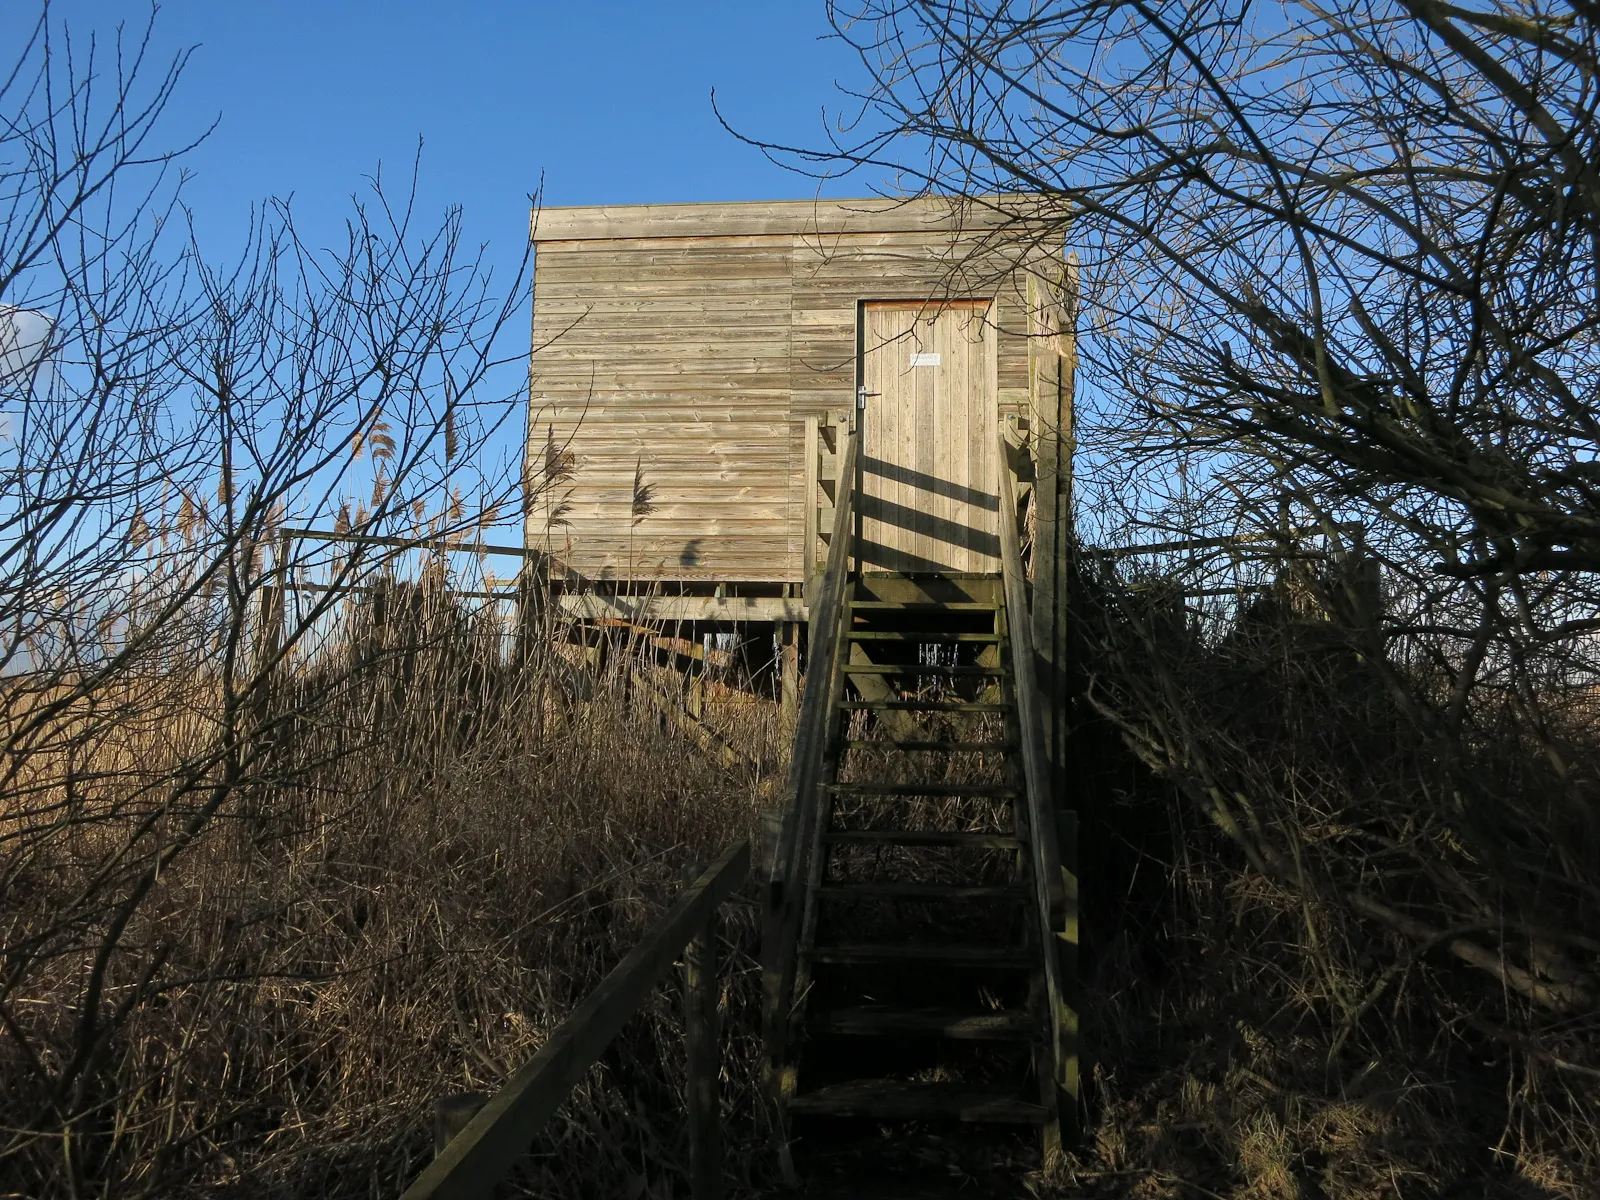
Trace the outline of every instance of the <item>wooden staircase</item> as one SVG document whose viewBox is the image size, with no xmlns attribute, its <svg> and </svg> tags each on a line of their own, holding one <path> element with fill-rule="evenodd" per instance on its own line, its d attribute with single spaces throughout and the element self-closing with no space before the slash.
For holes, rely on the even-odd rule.
<svg viewBox="0 0 1600 1200">
<path fill-rule="evenodd" d="M 788 1111 L 791 1117 L 834 1116 L 891 1120 L 944 1119 L 1038 1126 L 1056 1120 L 1055 1087 L 1041 1053 L 1049 1043 L 1041 932 L 1037 918 L 1016 715 L 1004 608 L 996 580 L 928 581 L 927 589 L 961 595 L 961 600 L 890 599 L 927 593 L 907 579 L 865 579 L 854 583 L 848 602 L 844 694 L 833 707 L 824 758 L 822 818 L 815 825 L 797 954 Z"/>
<path fill-rule="evenodd" d="M 846 571 L 850 498 L 841 490 L 827 573 L 813 595 L 811 661 L 794 753 L 790 804 L 775 853 L 764 942 L 769 1065 L 773 1099 L 794 1157 L 854 1138 L 875 1138 L 878 1149 L 933 1129 L 1038 1130 L 1047 1153 L 1076 1117 L 1076 1018 L 1070 998 L 1076 939 L 1075 880 L 1061 869 L 1061 843 L 1074 841 L 1075 823 L 1050 804 L 1032 700 L 1033 679 L 1024 583 L 1014 527 L 1001 530 L 1009 571 L 1001 577 L 853 575 Z M 884 1141 L 884 1127 L 899 1127 L 902 1134 Z"/>
</svg>

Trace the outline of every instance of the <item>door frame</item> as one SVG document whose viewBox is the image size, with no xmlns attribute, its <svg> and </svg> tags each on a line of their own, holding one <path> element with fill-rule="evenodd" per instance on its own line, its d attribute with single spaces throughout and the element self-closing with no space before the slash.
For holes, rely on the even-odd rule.
<svg viewBox="0 0 1600 1200">
<path fill-rule="evenodd" d="M 974 295 L 939 299 L 885 296 L 857 297 L 855 304 L 855 366 L 850 428 L 857 441 L 855 478 L 852 482 L 856 499 L 853 515 L 852 546 L 860 546 L 863 535 L 863 506 L 860 502 L 864 492 L 865 468 L 865 313 L 868 306 L 877 306 L 936 310 L 948 307 L 985 307 L 993 341 L 989 357 L 987 386 L 988 402 L 992 405 L 996 431 L 1000 426 L 998 394 L 999 327 L 992 317 L 998 310 L 1000 298 L 999 293 Z M 852 555 L 849 566 L 852 577 L 860 579 L 864 570 L 858 556 Z"/>
</svg>

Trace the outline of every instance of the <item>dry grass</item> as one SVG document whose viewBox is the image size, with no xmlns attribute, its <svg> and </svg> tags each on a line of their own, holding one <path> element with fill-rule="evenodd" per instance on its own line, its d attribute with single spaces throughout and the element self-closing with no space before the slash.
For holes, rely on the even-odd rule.
<svg viewBox="0 0 1600 1200">
<path fill-rule="evenodd" d="M 1142 643 L 1136 617 L 1106 635 L 1097 689 L 1106 722 L 1079 735 L 1085 770 L 1106 806 L 1088 831 L 1089 1052 L 1098 1063 L 1096 1140 L 1059 1172 L 1064 1194 L 1351 1200 L 1422 1196 L 1589 1197 L 1600 1191 L 1600 1027 L 1592 1004 L 1568 1000 L 1596 974 L 1592 900 L 1600 881 L 1595 862 L 1576 852 L 1535 861 L 1522 848 L 1584 846 L 1590 839 L 1546 765 L 1561 760 L 1575 781 L 1594 777 L 1600 742 L 1591 714 L 1544 696 L 1541 739 L 1487 695 L 1473 714 L 1473 736 L 1448 743 L 1426 735 L 1347 647 L 1336 617 L 1291 606 L 1251 614 L 1221 643 L 1184 643 L 1181 628 Z M 1230 837 L 1208 798 L 1214 787 L 1246 829 Z M 1422 712 L 1433 681 L 1416 674 L 1399 679 Z M 1453 809 L 1447 782 L 1470 775 L 1469 803 Z M 1472 841 L 1491 827 L 1502 842 Z M 1149 772 L 1122 747 L 1137 746 Z"/>
<path fill-rule="evenodd" d="M 0 1103 L 0 1195 L 394 1196 L 430 1152 L 429 1106 L 444 1093 L 494 1089 L 645 931 L 693 866 L 755 827 L 780 766 L 776 706 L 710 680 L 702 690 L 705 718 L 758 764 L 755 771 L 722 768 L 663 726 L 629 681 L 654 670 L 623 643 L 599 661 L 552 630 L 520 668 L 507 662 L 503 629 L 433 598 L 379 629 L 362 609 L 276 696 L 270 749 L 136 910 L 95 1001 L 106 1034 L 69 1093 L 51 1090 L 80 1049 L 90 964 L 114 912 L 83 919 L 11 974 Z M 1090 985 L 1085 1007 L 1096 1122 L 1079 1151 L 1019 1188 L 1041 1195 L 1303 1200 L 1465 1195 L 1578 1198 L 1596 1194 L 1597 1097 L 1594 1077 L 1549 1060 L 1588 1052 L 1591 1017 L 1540 1015 L 1451 959 L 1260 872 L 1177 790 L 1134 764 L 1108 729 L 1085 733 L 1083 782 L 1112 806 L 1084 831 Z M 184 767 L 202 759 L 220 727 L 218 682 L 195 672 L 129 681 L 63 713 L 18 771 L 6 801 L 5 942 L 16 945 L 74 907 Z M 1403 805 L 1417 760 L 1312 706 L 1296 680 L 1258 670 L 1249 688 L 1210 660 L 1205 717 L 1232 751 L 1245 747 L 1294 800 L 1273 811 L 1332 872 L 1374 863 L 1369 840 Z M 537 1196 L 668 1196 L 683 1189 L 681 1032 L 674 989 L 663 987 L 534 1147 L 517 1185 Z M 754 908 L 748 898 L 728 909 L 724 1020 L 730 1164 L 741 1194 L 770 1194 L 774 1156 L 756 1091 L 758 1022 Z M 1437 832 L 1421 848 L 1458 867 L 1462 853 Z M 1355 744 L 1366 749 L 1356 776 L 1331 768 Z M 157 822 L 174 827 L 197 799 L 188 793 Z M 1382 893 L 1420 913 L 1425 893 Z M 1261 652 L 1236 642 L 1227 669 Z M 1569 735 L 1583 734 L 1592 713 L 1573 711 Z M 40 698 L 12 699 L 13 724 Z M 1275 647 L 1269 661 L 1308 663 Z"/>
<path fill-rule="evenodd" d="M 693 867 L 754 827 L 757 781 L 732 776 L 659 727 L 653 712 L 629 703 L 624 652 L 598 674 L 549 654 L 518 672 L 458 629 L 458 612 L 427 616 L 415 656 L 377 655 L 351 678 L 331 668 L 342 647 L 301 669 L 276 702 L 297 714 L 255 783 L 239 789 L 138 908 L 107 973 L 103 1005 L 137 998 L 70 1096 L 50 1090 L 76 1049 L 92 953 L 111 913 L 35 960 L 7 1004 L 24 1034 L 4 1041 L 0 1195 L 395 1195 L 431 1149 L 430 1103 L 448 1091 L 493 1090 L 647 929 Z M 136 795 L 159 788 L 202 751 L 216 688 L 191 680 L 148 688 L 147 721 L 113 724 L 75 762 L 37 752 L 27 767 L 33 784 L 8 807 L 8 835 L 32 822 L 31 866 L 10 890 L 6 941 L 14 942 L 70 906 L 143 810 Z M 682 1041 L 673 988 L 663 987 L 536 1146 L 524 1183 L 541 1195 L 668 1195 L 687 1155 L 679 1120 Z M 728 1066 L 735 1146 L 752 1146 L 754 1045 L 753 913 L 747 902 L 728 909 Z M 75 789 L 84 832 L 49 831 L 49 800 Z M 178 712 L 200 714 L 174 738 Z M 755 738 L 766 725 L 746 719 L 745 744 Z"/>
</svg>

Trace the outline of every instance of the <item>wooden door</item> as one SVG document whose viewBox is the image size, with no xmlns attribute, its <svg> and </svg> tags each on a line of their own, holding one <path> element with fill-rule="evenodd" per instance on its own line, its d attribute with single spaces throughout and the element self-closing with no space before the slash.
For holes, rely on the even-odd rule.
<svg viewBox="0 0 1600 1200">
<path fill-rule="evenodd" d="M 862 308 L 862 379 L 868 394 L 863 419 L 862 565 L 868 570 L 940 574 L 998 574 L 998 493 L 995 476 L 997 402 L 994 389 L 994 335 L 987 301 L 946 303 L 868 303 Z"/>
</svg>

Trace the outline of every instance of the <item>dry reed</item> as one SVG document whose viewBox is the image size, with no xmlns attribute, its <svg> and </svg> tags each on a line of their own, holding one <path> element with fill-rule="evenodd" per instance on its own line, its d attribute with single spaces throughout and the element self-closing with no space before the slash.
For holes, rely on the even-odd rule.
<svg viewBox="0 0 1600 1200">
<path fill-rule="evenodd" d="M 488 615 L 466 613 L 439 588 L 393 588 L 381 622 L 370 601 L 350 610 L 342 633 L 277 683 L 272 742 L 251 784 L 239 788 L 136 912 L 106 975 L 103 1005 L 134 1000 L 53 1129 L 64 1102 L 50 1091 L 51 1065 L 73 1055 L 94 937 L 76 939 L 36 962 L 10 1002 L 43 1071 L 15 1059 L 20 1038 L 5 1041 L 0 1195 L 396 1195 L 430 1149 L 430 1103 L 448 1091 L 493 1090 L 648 928 L 694 865 L 753 829 L 758 783 L 729 773 L 662 729 L 653 710 L 629 699 L 628 672 L 638 646 L 620 645 L 603 667 L 552 637 L 520 669 L 507 662 L 505 633 Z M 31 821 L 33 866 L 12 890 L 7 942 L 48 926 L 143 812 L 139 798 L 203 755 L 219 693 L 199 674 L 144 686 L 142 719 L 113 722 L 86 747 L 58 729 L 62 753 L 35 752 L 25 772 L 27 798 L 7 811 L 12 846 Z M 521 1182 L 539 1195 L 668 1195 L 682 1172 L 681 1033 L 673 988 L 662 988 L 536 1145 Z M 743 901 L 730 907 L 727 926 L 728 1092 L 735 1148 L 755 1146 L 754 1049 L 753 913 Z M 61 804 L 79 806 L 80 832 L 45 828 Z M 742 740 L 773 760 L 774 748 L 755 741 L 772 723 L 746 718 Z M 751 1155 L 735 1150 L 734 1170 L 747 1171 Z"/>
</svg>

